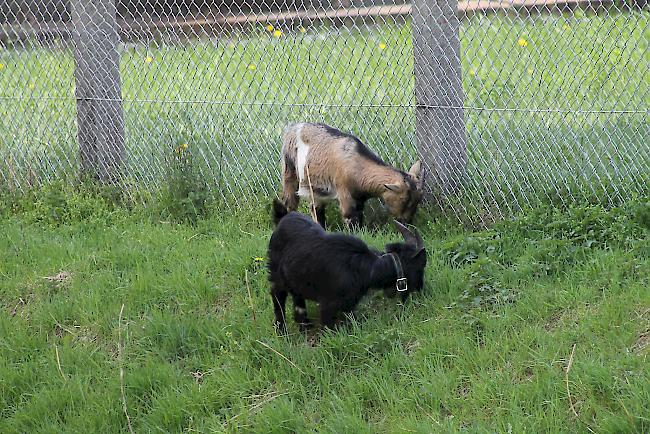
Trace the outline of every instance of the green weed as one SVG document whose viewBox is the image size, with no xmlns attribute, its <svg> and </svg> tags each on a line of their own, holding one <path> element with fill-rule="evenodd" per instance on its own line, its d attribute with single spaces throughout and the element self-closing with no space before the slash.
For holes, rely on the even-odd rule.
<svg viewBox="0 0 650 434">
<path fill-rule="evenodd" d="M 166 163 L 167 171 L 164 182 L 164 187 L 160 203 L 163 207 L 163 212 L 168 214 L 173 219 L 180 221 L 196 222 L 198 218 L 206 214 L 209 203 L 209 193 L 207 183 L 198 169 L 192 148 L 186 143 L 180 143 L 172 149 Z"/>
</svg>

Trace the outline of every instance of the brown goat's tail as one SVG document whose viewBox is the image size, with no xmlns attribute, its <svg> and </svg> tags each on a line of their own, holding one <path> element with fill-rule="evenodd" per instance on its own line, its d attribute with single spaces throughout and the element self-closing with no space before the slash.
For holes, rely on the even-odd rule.
<svg viewBox="0 0 650 434">
<path fill-rule="evenodd" d="M 273 201 L 272 210 L 272 214 L 274 225 L 277 226 L 281 219 L 289 213 L 288 209 L 279 199 L 275 198 Z"/>
</svg>

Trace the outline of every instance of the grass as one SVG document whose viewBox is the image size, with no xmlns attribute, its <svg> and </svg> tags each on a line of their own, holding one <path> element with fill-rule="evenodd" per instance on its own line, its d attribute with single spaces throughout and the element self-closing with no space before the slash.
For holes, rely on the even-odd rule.
<svg viewBox="0 0 650 434">
<path fill-rule="evenodd" d="M 407 168 L 415 158 L 414 88 L 411 27 L 409 23 L 380 25 L 355 31 L 311 27 L 305 34 L 286 30 L 279 39 L 262 29 L 254 34 L 235 34 L 229 39 L 195 41 L 190 45 L 158 43 L 123 47 L 121 61 L 129 173 L 139 187 L 159 186 L 170 150 L 186 142 L 194 153 L 214 196 L 229 201 L 242 197 L 267 196 L 278 187 L 279 136 L 288 121 L 322 120 L 355 132 L 389 161 Z M 489 220 L 559 198 L 564 201 L 589 198 L 612 203 L 638 193 L 647 194 L 650 132 L 647 121 L 650 90 L 647 53 L 650 28 L 647 14 L 633 12 L 592 17 L 578 10 L 564 16 L 538 16 L 521 19 L 498 15 L 478 16 L 463 22 L 461 32 L 463 80 L 468 141 L 468 176 L 462 191 L 463 213 L 486 214 Z M 25 184 L 39 177 L 49 180 L 73 173 L 77 155 L 72 51 L 66 48 L 51 50 L 34 48 L 3 50 L 0 55 L 0 128 L 3 132 L 0 168 Z"/>
<path fill-rule="evenodd" d="M 44 196 L 15 212 L 0 212 L 0 432 L 127 432 L 119 375 L 123 368 L 125 404 L 135 432 L 477 432 L 561 432 L 638 433 L 650 431 L 650 335 L 650 202 L 639 200 L 611 210 L 592 205 L 564 209 L 542 208 L 478 232 L 420 217 L 419 225 L 429 253 L 425 290 L 403 307 L 374 293 L 360 305 L 356 321 L 316 339 L 299 334 L 292 323 L 289 337 L 275 336 L 263 258 L 271 229 L 266 212 L 215 213 L 191 226 L 161 221 L 147 210 L 128 211 L 102 198 L 81 195 L 68 197 L 65 207 L 52 206 L 57 202 Z M 378 249 L 397 235 L 386 226 L 378 230 L 360 232 L 360 236 Z"/>
</svg>

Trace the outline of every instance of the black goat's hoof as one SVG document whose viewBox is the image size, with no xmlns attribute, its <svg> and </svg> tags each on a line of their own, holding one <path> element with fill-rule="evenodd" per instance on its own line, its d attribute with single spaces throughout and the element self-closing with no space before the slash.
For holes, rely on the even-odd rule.
<svg viewBox="0 0 650 434">
<path fill-rule="evenodd" d="M 284 323 L 276 323 L 278 322 L 274 323 L 274 328 L 279 336 L 283 336 L 287 335 L 287 331 L 286 326 Z"/>
</svg>

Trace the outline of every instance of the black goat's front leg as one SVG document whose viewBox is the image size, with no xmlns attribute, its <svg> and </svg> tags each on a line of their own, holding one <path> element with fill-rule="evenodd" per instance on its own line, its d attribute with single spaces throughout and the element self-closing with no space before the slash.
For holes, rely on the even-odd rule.
<svg viewBox="0 0 650 434">
<path fill-rule="evenodd" d="M 312 321 L 308 318 L 305 300 L 303 297 L 296 295 L 292 295 L 294 304 L 294 318 L 299 327 L 302 332 L 312 327 L 313 325 Z"/>
<path fill-rule="evenodd" d="M 336 321 L 336 316 L 339 310 L 339 304 L 334 302 L 321 302 L 320 307 L 320 320 L 322 327 L 326 328 L 333 329 Z"/>
<path fill-rule="evenodd" d="M 358 293 L 354 296 L 348 297 L 334 301 L 326 302 L 321 303 L 320 307 L 321 323 L 324 328 L 333 328 L 340 313 L 350 314 L 353 312 L 362 296 L 362 293 Z"/>
<path fill-rule="evenodd" d="M 349 319 L 354 319 L 356 322 L 355 309 L 362 297 L 363 292 L 359 292 L 357 296 L 351 297 L 346 298 L 342 300 L 340 304 L 340 308 L 344 315 Z"/>
<path fill-rule="evenodd" d="M 272 288 L 271 293 L 274 308 L 275 320 L 274 325 L 276 329 L 279 334 L 286 334 L 285 307 L 286 300 L 287 296 L 287 292 L 278 288 L 274 285 Z"/>
</svg>

